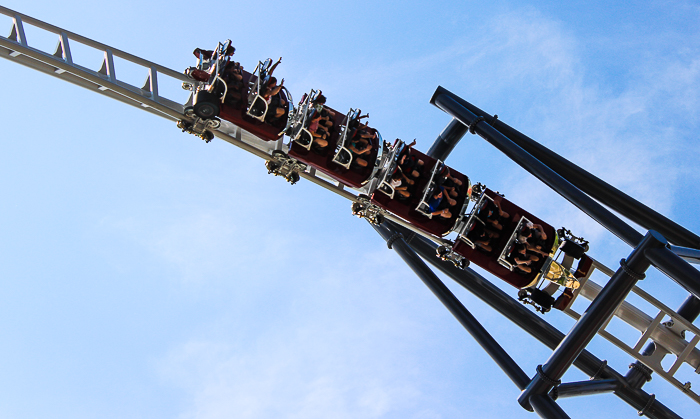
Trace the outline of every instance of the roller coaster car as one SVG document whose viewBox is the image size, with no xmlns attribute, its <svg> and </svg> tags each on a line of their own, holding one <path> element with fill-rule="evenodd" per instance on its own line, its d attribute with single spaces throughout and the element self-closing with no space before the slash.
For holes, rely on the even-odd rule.
<svg viewBox="0 0 700 419">
<path fill-rule="evenodd" d="M 587 276 L 593 261 L 585 254 L 587 247 L 585 240 L 575 237 L 564 229 L 555 232 L 553 227 L 489 189 L 484 189 L 469 214 L 464 216 L 456 228 L 458 237 L 451 251 L 464 257 L 521 290 L 518 294 L 520 300 L 525 303 L 534 305 L 538 311 L 547 312 L 553 307 L 563 310 L 567 307 L 580 283 L 579 279 Z M 537 254 L 538 260 L 529 262 L 529 273 L 517 268 L 516 254 L 519 246 L 525 246 L 521 233 L 524 227 L 539 224 L 548 238 L 540 240 L 542 252 L 548 255 Z M 499 230 L 493 227 L 492 217 L 497 217 L 503 229 Z M 552 296 L 561 287 L 565 288 L 557 300 Z M 578 269 L 572 272 L 573 259 L 579 259 Z M 508 214 L 509 218 L 499 217 L 498 207 Z M 486 230 L 499 235 L 489 239 Z M 526 253 L 534 254 L 527 249 Z"/>
<path fill-rule="evenodd" d="M 564 236 L 558 231 L 558 238 L 564 238 L 559 247 L 556 255 L 548 258 L 537 276 L 537 284 L 520 290 L 518 294 L 519 300 L 525 304 L 531 304 L 540 312 L 545 313 L 553 307 L 563 312 L 570 304 L 576 291 L 580 287 L 582 279 L 587 277 L 592 265 L 592 259 L 585 254 L 587 243 L 578 242 L 572 236 Z M 572 269 L 574 259 L 578 259 L 578 264 L 576 270 Z M 555 300 L 554 295 L 561 287 L 565 287 Z"/>
<path fill-rule="evenodd" d="M 515 268 L 511 258 L 517 240 L 518 230 L 527 222 L 541 225 L 547 237 L 544 244 L 543 249 L 554 249 L 556 238 L 555 229 L 532 214 L 517 206 L 497 193 L 486 188 L 477 199 L 470 213 L 463 216 L 456 228 L 458 235 L 452 250 L 492 273 L 517 288 L 524 288 L 534 284 L 539 271 L 545 263 L 545 257 L 529 265 L 531 273 L 525 273 Z M 497 203 L 503 212 L 508 214 L 509 218 L 500 220 L 501 230 L 489 227 L 489 220 L 484 215 L 488 208 Z M 498 238 L 490 238 L 487 249 L 480 244 L 485 229 L 497 232 Z"/>
<path fill-rule="evenodd" d="M 188 68 L 185 73 L 193 82 L 183 84 L 183 88 L 193 91 L 192 106 L 185 109 L 186 114 L 196 120 L 193 125 L 197 125 L 201 121 L 214 120 L 218 117 L 234 124 L 262 139 L 272 141 L 279 139 L 281 131 L 285 128 L 289 111 L 291 96 L 284 86 L 277 95 L 270 100 L 275 103 L 283 103 L 285 111 L 281 117 L 273 117 L 267 113 L 268 103 L 261 95 L 262 86 L 269 80 L 268 72 L 272 63 L 270 59 L 259 63 L 252 75 L 231 59 L 234 49 L 229 40 L 219 44 L 216 50 L 208 51 L 197 49 L 193 52 L 197 58 L 197 66 Z M 238 72 L 243 79 L 239 80 L 232 73 Z"/>
<path fill-rule="evenodd" d="M 468 205 L 471 192 L 471 185 L 467 176 L 418 151 L 406 146 L 401 140 L 397 140 L 388 155 L 383 161 L 378 176 L 378 183 L 371 197 L 372 203 L 399 216 L 425 232 L 438 237 L 446 236 L 454 227 L 457 221 L 464 213 Z M 440 185 L 448 169 L 452 178 L 456 179 L 462 184 L 455 189 L 458 193 L 457 197 L 451 198 L 457 201 L 455 205 L 450 207 L 451 217 L 434 216 L 430 214 L 429 205 L 430 199 Z M 423 167 L 415 166 L 421 174 L 409 188 L 411 195 L 407 198 L 401 198 L 391 185 L 391 178 L 399 169 L 399 162 L 404 155 L 416 162 L 420 160 L 424 162 Z M 446 203 L 448 198 L 442 198 Z"/>
<path fill-rule="evenodd" d="M 312 89 L 311 94 L 305 96 L 292 114 L 286 132 L 291 138 L 289 152 L 290 156 L 317 169 L 345 185 L 350 187 L 359 188 L 369 180 L 375 171 L 377 166 L 376 161 L 381 157 L 381 137 L 375 129 L 369 127 L 362 129 L 366 134 L 372 137 L 367 139 L 372 149 L 359 157 L 349 149 L 354 137 L 359 136 L 357 123 L 360 111 L 352 109 L 345 115 L 326 106 L 313 105 L 321 93 Z M 315 143 L 313 133 L 316 129 L 312 120 L 320 112 L 324 112 L 333 124 L 329 127 L 324 125 L 321 129 L 328 132 L 326 139 L 327 145 L 322 147 Z M 368 163 L 363 166 L 359 164 L 358 157 Z"/>
</svg>

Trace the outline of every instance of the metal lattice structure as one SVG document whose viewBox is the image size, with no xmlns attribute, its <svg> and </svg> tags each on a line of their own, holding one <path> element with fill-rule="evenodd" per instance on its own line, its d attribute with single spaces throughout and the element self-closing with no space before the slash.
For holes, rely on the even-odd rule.
<svg viewBox="0 0 700 419">
<path fill-rule="evenodd" d="M 454 117 L 428 154 L 443 161 L 461 137 L 469 131 L 485 138 L 629 244 L 635 249 L 616 272 L 596 261 L 574 294 L 574 300 L 582 298 L 592 301 L 584 314 L 574 311 L 571 305 L 563 311 L 578 323 L 566 337 L 488 281 L 469 269 L 462 270 L 435 257 L 435 247 L 451 242 L 424 233 L 390 212 L 381 214 L 388 221 L 375 228 L 411 267 L 480 343 L 523 392 L 519 403 L 547 418 L 567 417 L 555 402 L 556 398 L 613 391 L 642 414 L 654 418 L 674 418 L 678 416 L 640 388 L 652 372 L 662 377 L 700 405 L 700 395 L 691 389 L 692 383 L 679 381 L 675 375 L 683 363 L 687 364 L 700 374 L 700 330 L 692 322 L 700 313 L 700 274 L 680 258 L 698 262 L 700 238 L 614 189 L 603 189 L 589 173 L 567 171 L 572 165 L 556 166 L 562 159 L 536 143 L 524 143 L 521 134 L 440 87 L 431 102 Z M 12 18 L 13 24 L 8 37 L 0 37 L 0 56 L 9 60 L 138 108 L 174 122 L 187 118 L 184 105 L 163 96 L 159 90 L 159 78 L 168 77 L 184 83 L 189 79 L 182 73 L 0 6 L 0 13 Z M 556 351 L 544 367 L 540 366 L 532 381 L 513 361 L 424 263 L 416 253 L 483 300 L 526 331 Z M 634 285 L 653 263 L 692 294 L 677 312 Z M 225 122 L 214 133 L 217 137 L 266 160 L 287 149 L 282 139 L 271 142 L 261 140 L 238 126 Z M 634 358 L 639 366 L 623 377 L 584 349 L 596 332 Z M 353 202 L 360 202 L 368 188 L 353 190 L 307 166 L 300 176 Z M 25 33 L 25 23 L 56 35 L 57 46 L 53 54 L 32 47 Z M 640 332 L 640 338 L 632 347 L 605 329 L 614 315 Z M 145 81 L 140 87 L 120 80 L 115 57 L 129 62 L 143 69 Z M 102 52 L 104 58 L 95 71 L 89 64 L 74 61 L 71 48 L 76 42 Z M 650 232 L 645 238 L 592 200 L 589 195 L 643 226 L 661 233 Z M 591 375 L 592 381 L 560 384 L 561 375 L 572 364 Z M 647 313 L 624 300 L 630 291 L 653 306 L 656 311 Z M 607 278 L 605 288 L 589 278 L 595 272 Z M 670 368 L 664 368 L 660 362 L 667 354 L 676 357 Z M 685 332 L 694 336 L 686 341 Z M 617 285 L 620 292 L 609 291 Z M 603 190 L 596 195 L 592 189 Z M 600 309 L 605 304 L 607 312 Z"/>
<path fill-rule="evenodd" d="M 603 328 L 598 333 L 637 360 L 643 363 L 700 404 L 700 398 L 697 393 L 690 389 L 692 383 L 688 382 L 682 383 L 674 377 L 681 365 L 685 362 L 695 369 L 696 373 L 700 373 L 700 351 L 697 347 L 700 337 L 700 330 L 689 321 L 651 295 L 635 285 L 631 291 L 650 304 L 659 311 L 655 315 L 646 313 L 633 305 L 625 301 L 621 303 L 615 312 L 616 316 L 640 332 L 641 336 L 634 346 L 630 346 Z M 602 287 L 597 283 L 587 280 L 584 285 L 575 292 L 575 296 L 580 296 L 592 301 L 601 293 Z M 609 278 L 613 276 L 615 272 L 594 260 L 593 268 Z M 677 358 L 670 368 L 666 369 L 662 367 L 661 362 L 664 356 L 672 353 Z M 656 349 L 652 355 L 645 355 L 643 349 L 650 340 L 656 343 Z M 563 311 L 577 321 L 581 318 L 581 314 L 568 307 Z M 686 342 L 685 331 L 692 333 L 693 338 Z"/>
</svg>

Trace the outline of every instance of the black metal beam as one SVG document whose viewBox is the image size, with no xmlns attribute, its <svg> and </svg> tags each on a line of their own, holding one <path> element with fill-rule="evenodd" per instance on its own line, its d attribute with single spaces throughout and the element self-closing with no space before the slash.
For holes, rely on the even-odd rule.
<svg viewBox="0 0 700 419">
<path fill-rule="evenodd" d="M 687 261 L 691 263 L 700 263 L 700 250 L 686 247 L 677 246 L 669 246 L 670 250 Z"/>
<path fill-rule="evenodd" d="M 572 203 L 632 247 L 636 246 L 642 240 L 642 234 L 627 224 L 537 159 L 515 144 L 497 130 L 456 101 L 453 95 L 444 94 L 436 95 L 432 99 L 433 104 L 453 117 L 458 119 L 464 124 L 470 126 L 471 133 L 477 133 L 515 162 Z"/>
<path fill-rule="evenodd" d="M 523 407 L 530 410 L 532 396 L 547 394 L 560 380 L 576 358 L 598 332 L 639 280 L 644 279 L 644 273 L 651 265 L 645 254 L 649 251 L 664 247 L 667 243 L 664 237 L 655 231 L 650 231 L 632 252 L 626 261 L 624 259 L 620 262 L 621 266 L 582 315 L 571 330 L 543 366 L 538 366 L 536 375 L 528 386 L 522 393 L 518 400 Z"/>
<path fill-rule="evenodd" d="M 390 223 L 394 229 L 404 234 L 412 249 L 426 261 L 473 294 L 514 324 L 522 329 L 551 349 L 555 349 L 563 339 L 565 335 L 547 322 L 541 317 L 535 314 L 481 275 L 469 268 L 463 270 L 456 267 L 450 262 L 441 260 L 435 255 L 437 244 L 398 225 Z M 574 362 L 574 365 L 589 376 L 604 379 L 614 379 L 624 384 L 618 389 L 614 394 L 638 411 L 643 411 L 646 416 L 653 419 L 682 419 L 676 413 L 641 389 L 627 386 L 624 377 L 588 351 L 584 349 Z"/>
<path fill-rule="evenodd" d="M 677 245 L 700 249 L 700 236 L 688 230 L 619 190 L 538 143 L 532 139 L 463 99 L 440 86 L 433 95 L 430 103 L 435 104 L 436 98 L 445 95 L 449 96 L 478 117 L 484 117 L 488 123 L 523 149 L 577 187 L 589 195 L 645 229 L 658 231 L 672 243 Z"/>
<path fill-rule="evenodd" d="M 694 322 L 700 314 L 700 300 L 690 295 L 682 304 L 678 310 L 677 309 L 677 314 L 690 322 Z"/>
<path fill-rule="evenodd" d="M 620 381 L 613 379 L 606 379 L 602 380 L 593 380 L 565 383 L 556 387 L 550 392 L 550 396 L 555 400 L 559 398 L 608 393 L 618 390 L 623 385 Z"/>
<path fill-rule="evenodd" d="M 515 162 L 525 169 L 632 247 L 636 247 L 642 239 L 641 234 L 548 167 L 531 155 L 484 121 L 483 117 L 478 117 L 455 100 L 453 94 L 443 94 L 432 97 L 434 104 L 447 113 L 470 127 L 470 131 L 479 135 L 500 150 Z M 700 299 L 700 273 L 678 256 L 674 258 L 668 255 L 654 260 L 654 265 L 680 284 L 688 291 Z"/>
<path fill-rule="evenodd" d="M 468 128 L 458 120 L 453 118 L 435 141 L 427 153 L 428 156 L 444 162 L 457 144 L 467 132 Z"/>
<path fill-rule="evenodd" d="M 372 225 L 375 229 L 387 242 L 389 248 L 393 248 L 406 263 L 464 327 L 487 353 L 516 385 L 521 391 L 530 381 L 529 377 L 457 298 L 440 280 L 418 255 L 409 247 L 403 239 L 403 235 L 387 225 Z"/>
<path fill-rule="evenodd" d="M 430 102 L 434 104 L 436 97 L 446 94 L 479 117 L 484 117 L 487 122 L 518 145 L 566 179 L 593 197 L 604 203 L 636 223 L 651 229 L 659 230 L 672 241 L 687 246 L 697 246 L 700 241 L 698 236 L 630 197 L 543 146 L 499 120 L 443 88 L 439 86 Z M 690 283 L 680 283 L 688 290 L 696 288 L 678 310 L 678 314 L 692 322 L 700 312 L 700 299 L 696 298 L 699 281 L 691 279 Z M 651 379 L 651 370 L 636 360 L 625 377 L 631 387 L 638 389 L 647 381 Z M 674 253 L 689 261 L 696 263 L 700 260 L 700 253 L 697 249 L 675 246 L 669 246 Z M 678 264 L 678 260 L 672 261 L 667 255 L 666 262 L 661 261 L 668 271 L 680 266 L 686 275 L 697 278 L 697 270 L 690 271 L 687 264 Z M 642 353 L 649 355 L 654 351 L 655 346 L 651 342 Z M 677 277 L 680 273 L 675 273 L 675 278 L 668 272 L 665 272 L 678 282 Z"/>
<path fill-rule="evenodd" d="M 553 400 L 547 395 L 539 395 L 532 397 L 531 402 L 535 412 L 542 418 L 549 419 L 570 419 L 570 418 L 557 403 Z"/>
</svg>

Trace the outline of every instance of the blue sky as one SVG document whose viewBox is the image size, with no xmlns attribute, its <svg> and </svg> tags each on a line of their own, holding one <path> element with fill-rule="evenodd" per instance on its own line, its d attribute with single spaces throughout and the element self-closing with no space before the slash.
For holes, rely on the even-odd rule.
<svg viewBox="0 0 700 419">
<path fill-rule="evenodd" d="M 293 186 L 266 173 L 262 161 L 219 140 L 209 144 L 180 132 L 173 123 L 1 59 L 6 82 L 0 106 L 4 129 L 0 157 L 0 360 L 0 416 L 10 418 L 371 418 L 536 417 L 517 406 L 518 390 L 366 223 L 350 215 L 349 203 L 305 181 Z M 650 1 L 625 5 L 606 2 L 512 2 L 358 3 L 270 2 L 195 5 L 182 1 L 93 3 L 7 1 L 4 6 L 177 70 L 193 64 L 192 50 L 231 37 L 242 65 L 251 70 L 258 59 L 284 57 L 277 72 L 297 99 L 310 88 L 321 88 L 334 109 L 361 108 L 386 139 L 416 139 L 424 152 L 450 119 L 427 102 L 440 84 L 694 231 L 700 232 L 696 209 L 700 199 L 697 165 L 700 98 L 700 6 L 694 1 Z M 467 135 L 447 163 L 499 191 L 555 226 L 564 225 L 592 241 L 592 256 L 613 267 L 631 250 L 476 136 Z M 530 375 L 552 353 L 450 281 L 445 282 Z M 572 418 L 590 418 L 589 408 L 598 408 L 600 418 L 636 417 L 636 412 L 612 394 L 560 401 Z M 696 417 L 699 407 L 657 376 L 644 388 L 684 417 Z M 657 272 L 640 285 L 674 308 L 687 294 Z M 624 374 L 631 359 L 599 337 L 589 349 Z M 551 313 L 546 318 L 565 332 L 573 323 L 562 315 Z M 57 41 L 29 30 L 27 36 L 51 50 Z M 84 52 L 85 65 L 99 68 L 99 58 Z M 564 380 L 588 378 L 573 368 Z M 634 341 L 638 335 L 620 326 L 620 333 Z M 10 32 L 10 20 L 0 19 L 0 31 Z M 146 75 L 124 72 L 138 84 Z M 688 378 L 700 383 L 693 371 L 683 371 Z M 184 95 L 174 84 L 172 96 Z"/>
</svg>

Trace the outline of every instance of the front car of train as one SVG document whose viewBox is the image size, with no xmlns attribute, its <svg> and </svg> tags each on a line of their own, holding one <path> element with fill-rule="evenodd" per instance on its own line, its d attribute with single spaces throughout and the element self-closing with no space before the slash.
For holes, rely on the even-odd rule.
<svg viewBox="0 0 700 419">
<path fill-rule="evenodd" d="M 566 229 L 555 230 L 552 226 L 506 199 L 501 194 L 476 184 L 473 206 L 456 227 L 457 237 L 451 249 L 444 246 L 438 247 L 438 255 L 445 260 L 451 260 L 459 265 L 465 265 L 461 258 L 465 258 L 492 273 L 520 290 L 518 296 L 523 303 L 532 304 L 538 311 L 547 312 L 553 307 L 563 310 L 571 299 L 575 290 L 579 287 L 579 279 L 587 274 L 592 260 L 586 256 L 587 242 L 581 238 L 575 237 Z M 574 260 L 579 260 L 578 268 L 573 271 L 572 266 Z M 560 290 L 558 298 L 553 297 Z"/>
</svg>

